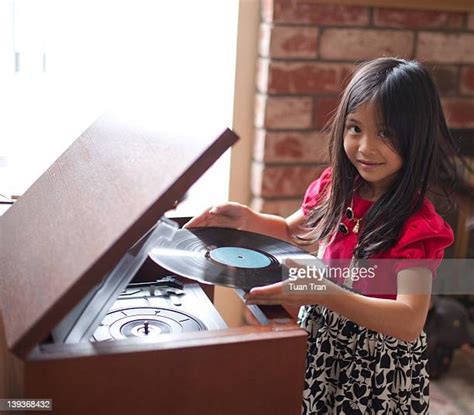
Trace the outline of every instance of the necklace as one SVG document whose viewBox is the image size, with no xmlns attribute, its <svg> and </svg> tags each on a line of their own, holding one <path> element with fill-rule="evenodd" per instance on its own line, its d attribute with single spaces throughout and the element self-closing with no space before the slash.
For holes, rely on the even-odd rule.
<svg viewBox="0 0 474 415">
<path fill-rule="evenodd" d="M 355 217 L 355 214 L 353 208 L 354 193 L 357 189 L 358 188 L 354 189 L 352 197 L 350 206 L 346 208 L 345 213 L 346 218 L 353 222 L 355 222 L 355 224 L 352 229 L 353 234 L 358 234 L 360 229 L 360 223 L 363 219 L 363 217 L 359 218 Z M 349 235 L 349 229 L 347 225 L 342 222 L 339 225 L 339 231 L 345 235 Z"/>
</svg>

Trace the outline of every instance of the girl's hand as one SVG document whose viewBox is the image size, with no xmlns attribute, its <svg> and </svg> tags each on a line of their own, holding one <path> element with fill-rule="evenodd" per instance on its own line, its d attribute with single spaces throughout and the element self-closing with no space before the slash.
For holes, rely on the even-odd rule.
<svg viewBox="0 0 474 415">
<path fill-rule="evenodd" d="M 291 283 L 289 280 L 287 280 L 266 286 L 253 288 L 251 291 L 244 296 L 247 304 L 273 305 L 277 304 L 291 306 L 298 306 L 314 304 L 324 304 L 324 300 L 326 295 L 333 293 L 334 284 L 331 282 L 326 280 L 324 283 L 328 289 L 325 292 L 321 293 L 309 290 L 308 291 L 291 289 Z"/>
<path fill-rule="evenodd" d="M 324 305 L 328 297 L 338 292 L 337 286 L 330 280 L 325 278 L 321 280 L 293 280 L 287 279 L 281 282 L 265 286 L 253 288 L 244 296 L 247 304 L 251 304 L 270 305 L 279 304 L 292 307 L 299 307 L 303 305 L 320 304 Z M 285 266 L 289 268 L 303 268 L 305 266 L 288 257 L 284 262 Z M 321 287 L 324 286 L 324 290 L 320 291 L 315 289 L 310 283 L 316 284 Z M 307 289 L 302 289 L 303 284 Z"/>
<path fill-rule="evenodd" d="M 234 202 L 229 202 L 224 204 L 206 209 L 203 213 L 195 217 L 185 224 L 183 228 L 202 227 L 225 227 L 239 229 L 244 229 L 247 225 L 252 212 L 247 206 Z"/>
<path fill-rule="evenodd" d="M 265 286 L 253 288 L 250 292 L 244 295 L 247 305 L 257 304 L 262 305 L 276 305 L 276 304 L 292 306 L 300 306 L 306 304 L 310 304 L 308 294 L 299 294 L 290 292 L 288 280 Z"/>
</svg>

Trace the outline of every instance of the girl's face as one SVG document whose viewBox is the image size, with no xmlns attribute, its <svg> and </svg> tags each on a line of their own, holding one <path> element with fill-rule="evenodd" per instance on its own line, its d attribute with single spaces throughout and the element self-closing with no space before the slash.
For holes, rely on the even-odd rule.
<svg viewBox="0 0 474 415">
<path fill-rule="evenodd" d="M 362 178 L 367 182 L 373 193 L 373 197 L 377 198 L 381 196 L 395 178 L 402 167 L 402 159 L 394 149 L 389 139 L 388 134 L 383 125 L 378 125 L 374 105 L 370 103 L 361 104 L 354 112 L 347 114 L 344 133 L 344 148 L 347 156 L 359 173 Z"/>
</svg>

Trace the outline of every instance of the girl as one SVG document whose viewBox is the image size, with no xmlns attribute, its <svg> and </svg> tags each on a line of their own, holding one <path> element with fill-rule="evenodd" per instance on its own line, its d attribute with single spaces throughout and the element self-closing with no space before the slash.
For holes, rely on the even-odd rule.
<svg viewBox="0 0 474 415">
<path fill-rule="evenodd" d="M 308 342 L 303 409 L 304 414 L 401 414 L 428 413 L 429 397 L 425 335 L 423 329 L 430 302 L 431 280 L 444 254 L 444 249 L 453 242 L 453 231 L 438 214 L 426 196 L 428 192 L 440 192 L 449 197 L 449 190 L 464 194 L 466 188 L 457 178 L 455 162 L 456 145 L 449 133 L 436 89 L 428 72 L 418 62 L 392 58 L 380 58 L 360 66 L 345 90 L 331 124 L 329 150 L 330 166 L 307 189 L 301 209 L 285 219 L 277 216 L 257 213 L 246 206 L 230 203 L 211 208 L 189 222 L 187 226 L 225 226 L 261 233 L 291 242 L 298 241 L 304 244 L 318 244 L 320 258 L 331 260 L 398 259 L 390 271 L 384 267 L 383 280 L 388 284 L 374 295 L 368 279 L 353 284 L 352 291 L 328 281 L 325 293 L 299 293 L 288 290 L 288 281 L 252 289 L 246 298 L 248 304 L 278 304 L 300 307 L 300 325 L 308 331 Z"/>
</svg>

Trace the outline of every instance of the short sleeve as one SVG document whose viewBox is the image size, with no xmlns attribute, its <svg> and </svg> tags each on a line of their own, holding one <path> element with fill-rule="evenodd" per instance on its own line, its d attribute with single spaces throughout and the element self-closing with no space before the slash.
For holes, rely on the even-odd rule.
<svg viewBox="0 0 474 415">
<path fill-rule="evenodd" d="M 305 194 L 301 208 L 305 216 L 307 216 L 311 209 L 315 207 L 319 202 L 324 191 L 331 181 L 332 170 L 329 166 L 320 174 L 319 178 L 312 182 L 308 187 Z"/>
<path fill-rule="evenodd" d="M 444 256 L 445 249 L 453 243 L 454 239 L 453 232 L 451 228 L 436 212 L 431 204 L 426 210 L 412 220 L 409 220 L 401 237 L 397 244 L 391 250 L 391 257 L 397 260 L 395 266 L 395 271 L 398 272 L 404 269 L 412 267 L 420 267 L 429 268 L 435 277 L 438 268 Z"/>
</svg>

